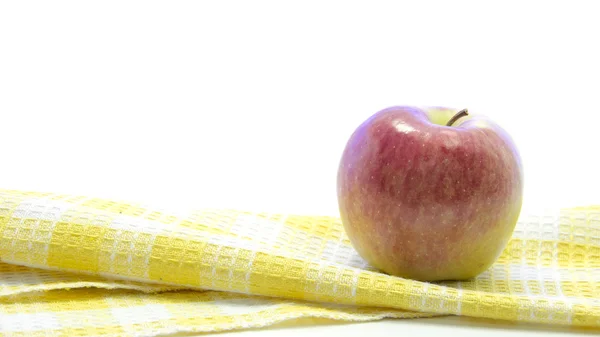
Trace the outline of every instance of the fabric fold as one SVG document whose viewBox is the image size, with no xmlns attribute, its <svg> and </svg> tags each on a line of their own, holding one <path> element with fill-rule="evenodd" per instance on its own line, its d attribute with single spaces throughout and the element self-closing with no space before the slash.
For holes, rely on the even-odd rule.
<svg viewBox="0 0 600 337">
<path fill-rule="evenodd" d="M 95 293 L 110 296 L 127 293 L 149 300 L 184 293 L 211 293 L 239 298 L 266 298 L 274 302 L 309 305 L 312 317 L 318 317 L 316 308 L 339 306 L 364 310 L 338 319 L 356 320 L 383 317 L 416 317 L 436 315 L 461 315 L 518 321 L 600 328 L 600 207 L 594 206 L 522 214 L 509 244 L 493 266 L 477 277 L 468 281 L 427 283 L 386 275 L 370 267 L 352 247 L 337 217 L 266 213 L 227 209 L 203 209 L 185 214 L 175 214 L 117 201 L 46 193 L 0 190 L 0 289 L 0 297 L 43 291 L 62 294 L 66 288 L 75 289 L 77 294 Z M 167 310 L 169 319 L 179 315 Z M 278 321 L 273 313 L 267 321 Z M 103 301 L 110 308 L 115 301 Z M 39 300 L 49 302 L 45 294 Z"/>
</svg>

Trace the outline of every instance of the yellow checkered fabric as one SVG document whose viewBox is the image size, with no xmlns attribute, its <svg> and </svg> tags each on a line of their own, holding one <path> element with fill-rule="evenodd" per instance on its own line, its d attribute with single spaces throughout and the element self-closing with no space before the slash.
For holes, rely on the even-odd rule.
<svg viewBox="0 0 600 337">
<path fill-rule="evenodd" d="M 317 317 L 353 321 L 375 320 L 386 317 L 409 318 L 439 315 L 458 315 L 577 326 L 600 327 L 600 207 L 585 207 L 522 215 L 508 247 L 490 269 L 470 281 L 425 283 L 386 275 L 373 269 L 353 250 L 338 218 L 210 209 L 181 214 L 171 214 L 132 204 L 84 197 L 8 190 L 0 191 L 0 334 L 29 336 L 49 334 L 112 336 L 131 335 L 149 336 L 180 332 L 216 331 L 264 326 L 292 318 Z"/>
</svg>

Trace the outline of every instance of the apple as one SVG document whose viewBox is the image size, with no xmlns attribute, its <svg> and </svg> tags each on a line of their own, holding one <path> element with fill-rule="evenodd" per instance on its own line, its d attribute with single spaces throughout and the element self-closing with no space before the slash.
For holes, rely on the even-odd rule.
<svg viewBox="0 0 600 337">
<path fill-rule="evenodd" d="M 352 245 L 361 256 L 374 267 L 390 275 L 424 281 L 461 280 L 472 278 L 489 268 L 502 252 L 511 236 L 521 211 L 523 196 L 523 176 L 522 161 L 514 142 L 507 132 L 498 125 L 484 116 L 471 115 L 466 111 L 440 107 L 395 106 L 379 111 L 362 123 L 351 135 L 342 154 L 337 176 L 337 195 L 341 220 Z"/>
</svg>

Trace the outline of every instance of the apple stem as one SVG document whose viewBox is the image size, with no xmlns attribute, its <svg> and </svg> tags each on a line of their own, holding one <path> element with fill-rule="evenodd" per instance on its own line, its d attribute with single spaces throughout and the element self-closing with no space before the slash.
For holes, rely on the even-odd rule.
<svg viewBox="0 0 600 337">
<path fill-rule="evenodd" d="M 451 118 L 446 125 L 447 126 L 451 126 L 459 119 L 463 117 L 468 115 L 468 109 L 464 109 L 460 111 Z"/>
</svg>

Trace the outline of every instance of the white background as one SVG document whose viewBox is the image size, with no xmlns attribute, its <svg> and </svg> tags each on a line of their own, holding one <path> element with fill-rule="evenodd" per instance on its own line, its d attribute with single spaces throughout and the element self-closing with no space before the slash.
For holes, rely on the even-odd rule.
<svg viewBox="0 0 600 337">
<path fill-rule="evenodd" d="M 197 2 L 59 1 L 45 2 L 15 1 L 0 4 L 0 187 L 101 196 L 168 206 L 188 207 L 219 206 L 336 214 L 335 178 L 339 157 L 349 135 L 359 123 L 378 110 L 393 105 L 445 105 L 487 115 L 511 133 L 524 159 L 526 185 L 525 206 L 550 207 L 600 203 L 598 171 L 600 64 L 598 11 L 593 1 L 434 2 L 332 1 L 225 1 Z"/>
</svg>

